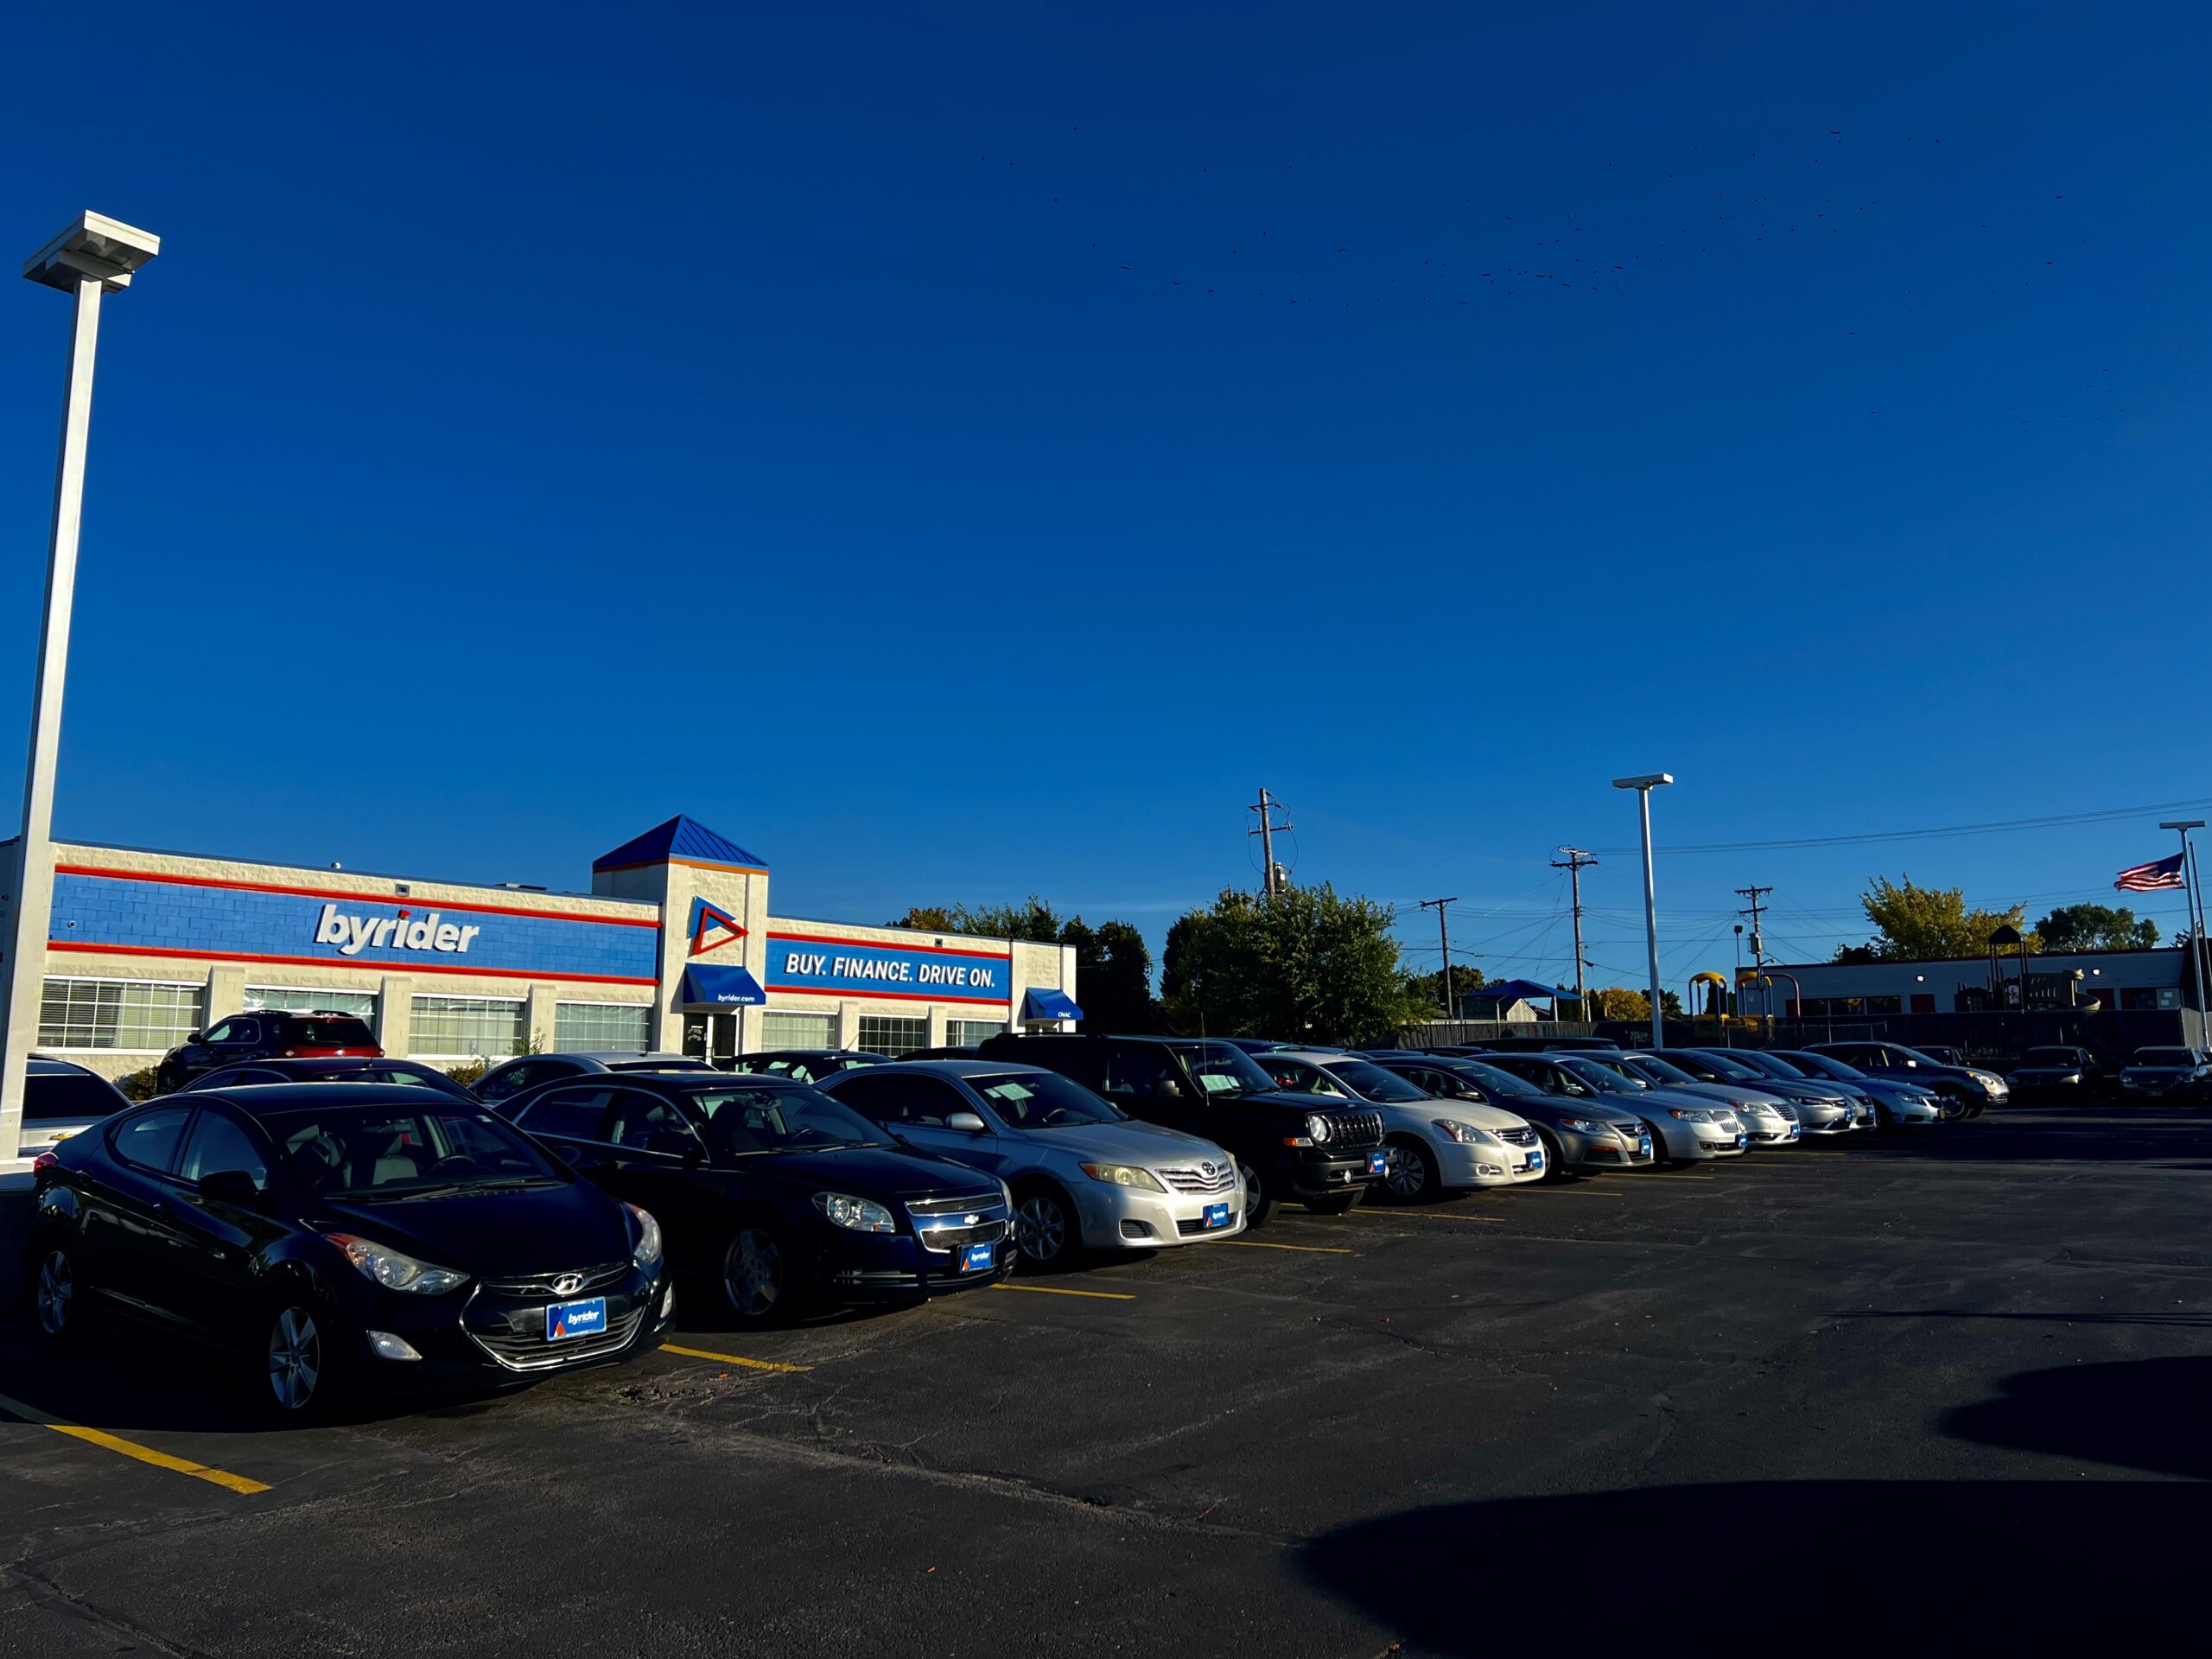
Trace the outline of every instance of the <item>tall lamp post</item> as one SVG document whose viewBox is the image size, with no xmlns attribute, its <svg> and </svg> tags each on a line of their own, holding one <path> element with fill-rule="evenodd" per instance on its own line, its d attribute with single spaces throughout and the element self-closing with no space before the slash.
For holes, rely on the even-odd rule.
<svg viewBox="0 0 2212 1659">
<path fill-rule="evenodd" d="M 1613 787 L 1637 791 L 1639 799 L 1647 932 L 1651 1046 L 1656 1049 L 1665 1047 L 1662 1013 L 1662 995 L 1659 968 L 1649 804 L 1652 789 L 1674 783 L 1671 774 L 1659 772 L 1614 779 Z"/>
<path fill-rule="evenodd" d="M 2189 913 L 2200 1026 L 2195 1046 L 2212 1045 L 2212 992 L 2208 991 L 2205 969 L 2204 903 L 2190 831 L 2205 827 L 2204 821 L 2162 821 L 2159 828 L 2178 831 L 2182 841 L 2186 903 Z"/>
<path fill-rule="evenodd" d="M 26 279 L 73 295 L 74 317 L 63 410 L 37 675 L 35 682 L 18 861 L 13 885 L 11 924 L 0 963 L 0 1160 L 12 1160 L 19 1146 L 28 1060 L 39 1028 L 53 887 L 52 811 L 69 639 L 100 305 L 104 295 L 121 291 L 160 249 L 158 237 L 99 214 L 86 212 L 33 255 L 22 268 Z"/>
</svg>

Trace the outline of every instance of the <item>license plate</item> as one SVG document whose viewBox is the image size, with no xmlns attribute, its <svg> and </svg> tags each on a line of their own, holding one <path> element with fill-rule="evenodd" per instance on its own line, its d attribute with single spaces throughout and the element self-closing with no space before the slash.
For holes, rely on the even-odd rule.
<svg viewBox="0 0 2212 1659">
<path fill-rule="evenodd" d="M 1386 1171 L 1386 1154 L 1380 1150 L 1369 1154 L 1368 1163 L 1368 1171 L 1370 1175 L 1383 1175 Z"/>
<path fill-rule="evenodd" d="M 988 1243 L 966 1245 L 962 1252 L 961 1271 L 965 1272 L 988 1270 L 994 1266 L 994 1246 Z"/>
<path fill-rule="evenodd" d="M 603 1296 L 548 1306 L 545 1310 L 545 1338 L 550 1342 L 562 1342 L 604 1334 L 607 1328 L 607 1299 Z"/>
<path fill-rule="evenodd" d="M 1652 1143 L 1649 1137 L 1639 1139 L 1638 1147 L 1638 1153 L 1640 1156 L 1649 1157 L 1652 1152 Z"/>
<path fill-rule="evenodd" d="M 1225 1202 L 1206 1205 L 1204 1213 L 1204 1225 L 1210 1230 L 1228 1226 L 1230 1220 L 1230 1206 Z"/>
<path fill-rule="evenodd" d="M 1539 1150 L 1529 1154 L 1523 1166 L 1527 1171 L 1541 1171 L 1544 1166 L 1543 1154 Z"/>
<path fill-rule="evenodd" d="M 1739 1132 L 1736 1138 L 1735 1144 L 1739 1150 L 1747 1147 L 1749 1137 L 1747 1134 Z"/>
</svg>

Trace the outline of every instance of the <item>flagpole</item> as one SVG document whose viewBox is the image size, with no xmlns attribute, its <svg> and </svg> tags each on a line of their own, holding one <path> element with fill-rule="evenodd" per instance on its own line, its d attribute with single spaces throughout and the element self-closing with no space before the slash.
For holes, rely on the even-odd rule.
<svg viewBox="0 0 2212 1659">
<path fill-rule="evenodd" d="M 2189 832 L 2203 825 L 2203 821 L 2165 821 L 2158 827 L 2178 831 L 2182 843 L 2182 863 L 2191 937 L 2191 960 L 2196 982 L 2196 1001 L 2200 1018 L 2199 1032 L 2192 1046 L 2202 1048 L 2212 1045 L 2212 993 L 2208 993 L 2204 932 L 2204 910 L 2195 851 Z"/>
</svg>

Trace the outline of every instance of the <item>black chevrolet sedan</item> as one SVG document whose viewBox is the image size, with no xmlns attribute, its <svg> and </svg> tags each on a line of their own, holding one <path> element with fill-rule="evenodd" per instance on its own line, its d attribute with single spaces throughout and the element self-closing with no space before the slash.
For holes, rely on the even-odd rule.
<svg viewBox="0 0 2212 1659">
<path fill-rule="evenodd" d="M 720 1299 L 741 1324 L 763 1325 L 821 1307 L 914 1300 L 995 1282 L 1012 1268 L 1009 1192 L 995 1176 L 902 1148 L 890 1134 L 808 1084 L 784 1077 L 673 1072 L 620 1074 L 547 1085 L 502 1103 L 516 1123 L 615 1197 L 650 1210 L 667 1224 L 673 1267 Z"/>
<path fill-rule="evenodd" d="M 633 1356 L 657 1345 L 673 1309 L 658 1223 L 647 1211 L 607 1197 L 481 1105 L 414 1086 L 291 1084 L 174 1096 L 119 1115 L 37 1159 L 29 1257 L 36 1323 L 48 1338 L 67 1341 L 107 1312 L 136 1316 L 163 1335 L 201 1338 L 248 1357 L 255 1395 L 280 1418 L 300 1418 L 358 1387 L 497 1385 Z"/>
</svg>

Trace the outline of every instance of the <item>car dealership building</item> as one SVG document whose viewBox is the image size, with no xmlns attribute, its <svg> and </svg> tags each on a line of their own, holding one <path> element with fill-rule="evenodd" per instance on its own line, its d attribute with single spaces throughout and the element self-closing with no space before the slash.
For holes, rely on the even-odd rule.
<svg viewBox="0 0 2212 1659">
<path fill-rule="evenodd" d="M 766 862 L 692 819 L 677 816 L 596 860 L 589 893 L 560 893 L 58 842 L 38 1052 L 69 1058 L 113 1077 L 149 1066 L 192 1032 L 263 1010 L 342 1010 L 368 1020 L 386 1052 L 451 1065 L 538 1049 L 672 1050 L 716 1058 L 777 1048 L 849 1047 L 886 1052 L 975 1042 L 1011 1028 L 1049 1031 L 1078 1017 L 1072 946 L 782 918 L 770 913 Z"/>
</svg>

